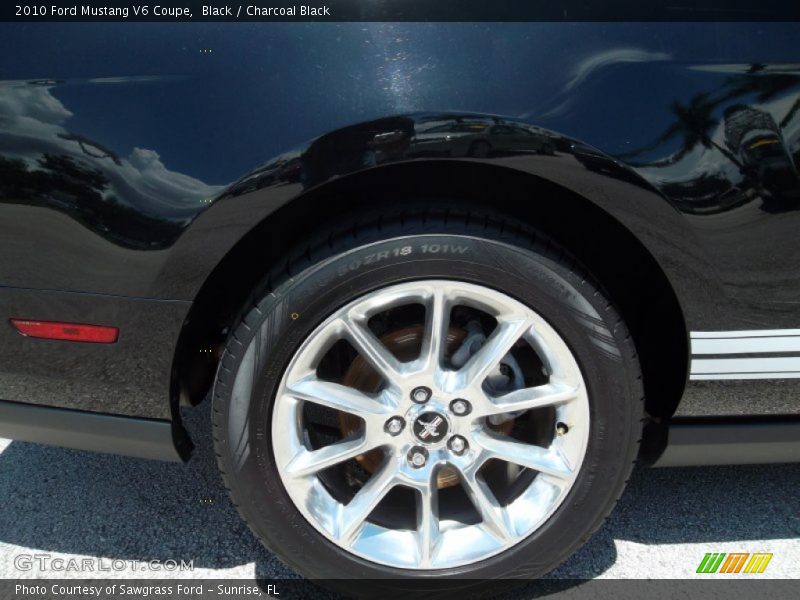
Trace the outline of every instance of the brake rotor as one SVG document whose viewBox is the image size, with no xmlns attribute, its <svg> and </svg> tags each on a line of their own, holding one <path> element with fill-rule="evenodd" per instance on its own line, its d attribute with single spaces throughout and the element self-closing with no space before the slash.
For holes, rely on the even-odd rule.
<svg viewBox="0 0 800 600">
<path fill-rule="evenodd" d="M 387 349 L 402 362 L 408 362 L 418 357 L 424 333 L 424 326 L 418 325 L 400 329 L 383 335 L 380 339 Z M 380 374 L 371 367 L 361 356 L 357 356 L 352 362 L 343 376 L 341 384 L 368 393 L 375 393 L 379 391 L 382 381 Z M 364 470 L 371 474 L 381 466 L 384 457 L 383 452 L 378 448 L 356 457 L 357 461 Z M 445 357 L 449 358 L 460 346 L 466 336 L 466 330 L 454 327 L 449 327 L 445 345 Z M 348 413 L 339 412 L 339 425 L 342 435 L 346 437 L 356 432 L 361 427 L 361 419 Z M 459 485 L 459 478 L 455 470 L 445 467 L 438 472 L 436 486 L 440 489 Z M 514 424 L 513 419 L 496 426 L 487 423 L 493 430 L 506 434 L 510 432 Z"/>
</svg>

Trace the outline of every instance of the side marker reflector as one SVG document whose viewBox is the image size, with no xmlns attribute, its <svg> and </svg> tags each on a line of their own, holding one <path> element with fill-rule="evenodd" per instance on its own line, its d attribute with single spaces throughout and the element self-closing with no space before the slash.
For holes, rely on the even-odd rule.
<svg viewBox="0 0 800 600">
<path fill-rule="evenodd" d="M 37 338 L 83 342 L 100 343 L 113 343 L 117 341 L 119 334 L 119 329 L 115 327 L 70 323 L 25 320 L 19 319 L 9 319 L 12 325 L 21 335 Z"/>
</svg>

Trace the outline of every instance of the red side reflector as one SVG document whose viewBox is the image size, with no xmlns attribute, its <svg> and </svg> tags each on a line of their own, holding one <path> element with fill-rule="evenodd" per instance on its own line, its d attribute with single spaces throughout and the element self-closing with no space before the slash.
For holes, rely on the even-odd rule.
<svg viewBox="0 0 800 600">
<path fill-rule="evenodd" d="M 20 334 L 31 337 L 48 339 L 100 343 L 113 343 L 117 341 L 119 332 L 118 328 L 114 327 L 69 323 L 10 319 L 11 323 Z"/>
</svg>

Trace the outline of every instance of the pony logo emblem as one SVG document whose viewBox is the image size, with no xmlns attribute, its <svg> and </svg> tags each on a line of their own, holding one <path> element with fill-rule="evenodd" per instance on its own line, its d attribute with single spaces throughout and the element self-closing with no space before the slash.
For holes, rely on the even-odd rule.
<svg viewBox="0 0 800 600">
<path fill-rule="evenodd" d="M 421 415 L 414 421 L 413 428 L 414 433 L 419 440 L 424 443 L 436 443 L 442 440 L 447 433 L 448 427 L 446 419 L 440 414 L 435 412 L 426 412 Z"/>
</svg>

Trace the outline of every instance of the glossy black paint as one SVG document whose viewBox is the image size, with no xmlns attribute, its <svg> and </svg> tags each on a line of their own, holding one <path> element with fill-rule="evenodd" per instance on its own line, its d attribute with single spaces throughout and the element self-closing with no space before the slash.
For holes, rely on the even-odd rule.
<svg viewBox="0 0 800 600">
<path fill-rule="evenodd" d="M 0 400 L 0 436 L 22 441 L 47 444 L 92 451 L 106 452 L 144 458 L 178 462 L 187 460 L 193 448 L 191 441 L 168 420 L 142 419 L 44 406 Z"/>
<path fill-rule="evenodd" d="M 402 165 L 472 164 L 529 177 L 532 193 L 544 181 L 584 197 L 633 233 L 663 270 L 679 300 L 688 331 L 800 327 L 800 179 L 800 52 L 798 23 L 511 24 L 69 24 L 0 25 L 0 316 L 110 323 L 121 327 L 121 343 L 104 350 L 22 340 L 0 326 L 0 398 L 165 419 L 174 412 L 175 383 L 170 373 L 181 323 L 210 273 L 249 231 L 295 204 L 311 211 L 334 185 Z M 761 381 L 732 396 L 733 412 L 762 411 L 750 399 L 770 383 Z M 548 203 L 547 196 L 532 194 L 531 202 Z"/>
<path fill-rule="evenodd" d="M 652 466 L 663 467 L 709 465 L 760 464 L 797 462 L 800 451 L 800 420 L 789 418 L 780 419 L 718 420 L 706 421 L 699 419 L 687 422 L 676 420 L 669 429 L 667 447 Z"/>
<path fill-rule="evenodd" d="M 174 347 L 190 303 L 181 301 L 155 301 L 115 296 L 12 288 L 1 288 L 0 293 L 0 315 L 33 314 L 37 319 L 119 326 L 121 335 L 115 344 L 97 344 L 32 338 L 21 335 L 4 319 L 0 327 L 0 387 L 3 400 L 157 419 L 171 419 L 173 415 L 169 401 Z"/>
</svg>

